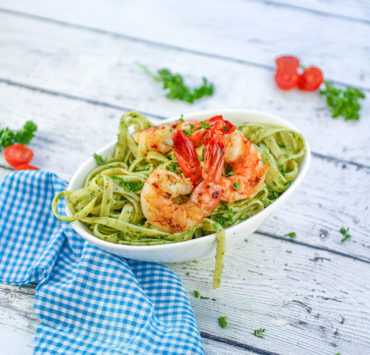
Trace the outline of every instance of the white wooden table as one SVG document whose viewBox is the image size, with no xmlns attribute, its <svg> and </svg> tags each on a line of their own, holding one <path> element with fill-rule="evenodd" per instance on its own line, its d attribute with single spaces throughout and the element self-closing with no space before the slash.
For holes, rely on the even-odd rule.
<svg viewBox="0 0 370 355">
<path fill-rule="evenodd" d="M 120 115 L 129 109 L 140 110 L 155 122 L 166 117 L 205 109 L 224 108 L 249 108 L 277 114 L 293 123 L 308 137 L 313 151 L 312 165 L 306 180 L 286 206 L 269 220 L 253 236 L 248 236 L 226 255 L 222 286 L 216 291 L 211 290 L 212 260 L 169 266 L 182 277 L 194 308 L 207 354 L 370 354 L 370 73 L 370 6 L 367 0 L 309 0 L 298 2 L 292 0 L 164 1 L 62 0 L 52 1 L 0 0 L 0 126 L 20 127 L 27 119 L 38 123 L 39 131 L 31 146 L 35 153 L 34 165 L 57 173 L 67 181 L 86 157 L 115 137 Z M 349 84 L 362 88 L 366 95 L 359 123 L 332 119 L 324 100 L 318 93 L 282 92 L 273 84 L 273 59 L 285 53 L 298 55 L 306 65 L 314 64 L 323 69 L 327 78 L 339 84 Z M 30 354 L 37 322 L 32 309 L 34 288 L 0 285 L 0 354 Z M 216 85 L 216 95 L 191 105 L 166 99 L 161 89 L 135 65 L 136 60 L 155 70 L 164 67 L 183 73 L 188 82 L 196 86 L 204 75 Z M 350 227 L 351 240 L 341 244 L 341 226 Z M 217 300 L 201 300 L 191 296 L 194 289 Z M 228 318 L 228 328 L 221 329 L 216 318 L 224 315 Z M 266 328 L 264 340 L 254 337 L 253 329 Z M 293 230 L 298 235 L 294 243 L 283 236 Z M 1 160 L 1 178 L 8 170 L 5 160 Z"/>
</svg>

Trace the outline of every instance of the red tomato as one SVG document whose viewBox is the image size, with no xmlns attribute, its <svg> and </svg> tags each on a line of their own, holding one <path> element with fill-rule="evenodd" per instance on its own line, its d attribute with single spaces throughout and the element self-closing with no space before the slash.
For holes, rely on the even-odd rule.
<svg viewBox="0 0 370 355">
<path fill-rule="evenodd" d="M 23 165 L 19 165 L 14 168 L 15 171 L 20 170 L 40 170 L 36 167 L 28 164 L 21 164 Z"/>
<path fill-rule="evenodd" d="M 294 68 L 298 68 L 300 63 L 299 64 L 299 59 L 293 56 L 281 56 L 283 57 L 278 57 L 275 61 L 278 69 Z"/>
<path fill-rule="evenodd" d="M 32 150 L 25 146 L 21 144 L 14 144 L 12 145 L 7 147 L 4 151 L 4 156 L 7 162 L 11 165 L 15 167 L 19 165 L 25 164 L 29 163 L 32 159 L 33 158 L 33 154 Z"/>
<path fill-rule="evenodd" d="M 319 68 L 315 67 L 309 67 L 304 70 L 304 71 L 300 76 L 298 81 L 298 85 L 299 89 L 306 91 L 313 91 L 318 89 L 323 82 L 324 80 L 322 71 Z"/>
<path fill-rule="evenodd" d="M 277 85 L 280 89 L 287 90 L 294 88 L 297 84 L 299 77 L 297 70 L 294 68 L 286 68 L 284 69 L 277 69 L 276 73 L 275 74 L 275 81 Z"/>
</svg>

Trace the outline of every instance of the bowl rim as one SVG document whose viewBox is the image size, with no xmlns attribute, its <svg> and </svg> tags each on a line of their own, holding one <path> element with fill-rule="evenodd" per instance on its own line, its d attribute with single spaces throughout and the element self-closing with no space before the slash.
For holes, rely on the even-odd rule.
<svg viewBox="0 0 370 355">
<path fill-rule="evenodd" d="M 201 111 L 183 115 L 184 120 L 200 120 L 195 117 L 200 116 L 224 115 L 229 113 L 260 116 L 263 121 L 263 118 L 275 120 L 277 124 L 291 129 L 301 134 L 306 144 L 306 153 L 299 170 L 298 176 L 281 196 L 261 211 L 244 221 L 225 229 L 225 234 L 230 234 L 244 228 L 247 223 L 252 224 L 256 219 L 266 217 L 274 210 L 286 201 L 302 182 L 308 171 L 311 159 L 311 152 L 309 144 L 305 136 L 291 123 L 275 115 L 261 111 L 244 109 L 224 109 L 220 110 L 215 110 Z M 75 221 L 70 223 L 75 231 L 90 243 L 104 249 L 108 249 L 139 251 L 155 251 L 161 249 L 168 251 L 184 245 L 190 246 L 198 243 L 214 242 L 216 238 L 216 233 L 211 234 L 200 238 L 184 241 L 166 244 L 137 246 L 113 243 L 100 239 L 87 230 L 80 221 Z M 68 185 L 67 190 L 69 190 L 82 175 L 86 178 L 90 171 L 86 173 L 84 167 L 95 159 L 91 156 L 85 160 L 73 175 Z M 97 151 L 98 154 L 104 154 L 108 150 L 112 149 L 117 143 L 115 140 Z M 176 115 L 159 122 L 160 124 L 171 122 L 178 120 L 180 116 Z M 72 212 L 69 207 L 67 200 L 64 201 L 65 211 L 67 216 L 71 216 Z"/>
</svg>

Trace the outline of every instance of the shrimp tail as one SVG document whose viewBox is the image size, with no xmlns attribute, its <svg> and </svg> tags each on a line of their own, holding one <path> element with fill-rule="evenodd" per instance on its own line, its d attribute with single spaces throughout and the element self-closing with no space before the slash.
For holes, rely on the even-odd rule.
<svg viewBox="0 0 370 355">
<path fill-rule="evenodd" d="M 202 176 L 205 181 L 212 181 L 218 183 L 221 179 L 224 166 L 225 144 L 223 136 L 214 132 L 210 139 L 206 141 L 205 147 L 204 164 L 202 172 Z"/>
<path fill-rule="evenodd" d="M 189 178 L 193 184 L 193 186 L 197 186 L 201 182 L 202 173 L 201 164 L 194 146 L 188 137 L 180 130 L 175 130 L 172 137 L 174 144 L 174 152 L 177 160 L 185 176 Z"/>
</svg>

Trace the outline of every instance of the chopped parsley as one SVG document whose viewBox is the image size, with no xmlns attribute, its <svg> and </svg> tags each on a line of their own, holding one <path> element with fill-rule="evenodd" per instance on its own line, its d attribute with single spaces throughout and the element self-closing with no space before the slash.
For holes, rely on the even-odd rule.
<svg viewBox="0 0 370 355">
<path fill-rule="evenodd" d="M 136 192 L 141 190 L 144 184 L 143 182 L 140 183 L 132 181 L 126 181 L 120 177 L 116 176 L 114 176 L 110 177 L 114 180 L 118 181 L 121 186 L 128 192 Z"/>
<path fill-rule="evenodd" d="M 226 126 L 224 126 L 223 129 L 224 131 L 228 132 L 230 128 Z"/>
<path fill-rule="evenodd" d="M 186 276 L 190 276 L 190 272 L 186 272 Z"/>
<path fill-rule="evenodd" d="M 94 153 L 93 156 L 96 162 L 99 166 L 105 165 L 106 163 L 106 162 L 103 157 L 96 153 Z"/>
<path fill-rule="evenodd" d="M 346 90 L 341 89 L 334 87 L 334 85 L 326 81 L 325 82 L 325 90 L 321 90 L 320 93 L 321 95 L 326 96 L 326 101 L 332 113 L 332 117 L 336 118 L 340 116 L 343 116 L 345 120 L 358 120 L 360 117 L 359 113 L 361 106 L 357 100 L 365 98 L 365 94 L 358 89 L 350 86 L 347 86 Z"/>
<path fill-rule="evenodd" d="M 235 190 L 239 190 L 240 184 L 241 183 L 235 183 L 237 182 L 233 183 L 233 189 Z"/>
<path fill-rule="evenodd" d="M 285 172 L 284 167 L 281 163 L 279 166 L 279 170 L 281 174 L 285 177 Z"/>
<path fill-rule="evenodd" d="M 151 72 L 148 68 L 141 64 L 137 63 L 143 70 L 157 82 L 162 82 L 163 89 L 167 91 L 166 97 L 170 99 L 176 99 L 184 101 L 192 104 L 195 101 L 205 96 L 212 96 L 214 91 L 214 87 L 212 83 L 209 83 L 205 77 L 202 78 L 202 85 L 197 88 L 190 88 L 186 85 L 182 76 L 177 73 L 173 74 L 169 69 L 165 68 L 160 69 L 157 71 L 157 75 Z"/>
<path fill-rule="evenodd" d="M 15 131 L 12 130 L 7 127 L 0 129 L 0 150 L 9 146 L 15 143 L 18 143 L 26 145 L 29 144 L 32 139 L 35 135 L 34 133 L 37 129 L 37 125 L 31 121 L 27 121 L 24 125 L 22 129 Z"/>
<path fill-rule="evenodd" d="M 205 299 L 206 300 L 210 299 L 214 301 L 216 301 L 216 299 L 214 298 L 212 298 L 200 295 L 200 292 L 198 290 L 194 290 L 193 293 L 194 297 L 201 299 Z M 185 274 L 188 276 L 191 274 L 187 273 Z"/>
<path fill-rule="evenodd" d="M 284 235 L 284 236 L 288 237 L 292 239 L 295 239 L 296 237 L 296 233 L 295 232 L 291 232 Z"/>
<path fill-rule="evenodd" d="M 176 172 L 176 170 L 179 165 L 177 162 L 171 162 L 171 163 L 167 165 L 168 170 L 172 172 Z"/>
<path fill-rule="evenodd" d="M 220 326 L 220 327 L 225 328 L 226 328 L 228 323 L 227 322 L 227 318 L 226 316 L 222 316 L 218 318 L 218 322 Z"/>
<path fill-rule="evenodd" d="M 253 331 L 253 333 L 256 337 L 260 338 L 264 338 L 264 334 L 265 330 L 264 328 L 259 328 L 261 329 L 257 329 Z"/>
<path fill-rule="evenodd" d="M 200 121 L 201 127 L 204 129 L 210 128 L 212 126 L 210 124 L 204 121 Z"/>
<path fill-rule="evenodd" d="M 221 226 L 225 228 L 229 226 L 233 223 L 233 214 L 231 209 L 227 209 L 226 212 L 225 212 L 221 214 L 217 214 L 213 216 L 214 220 L 220 224 Z"/>
<path fill-rule="evenodd" d="M 342 243 L 346 242 L 347 240 L 351 239 L 351 235 L 347 232 L 349 232 L 349 227 L 345 228 L 343 226 L 340 230 L 340 232 L 343 236 L 343 238 L 341 240 Z"/>
<path fill-rule="evenodd" d="M 226 176 L 227 177 L 232 176 L 237 173 L 235 171 L 231 171 L 227 173 Z"/>
</svg>

